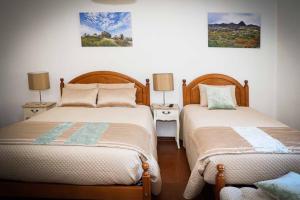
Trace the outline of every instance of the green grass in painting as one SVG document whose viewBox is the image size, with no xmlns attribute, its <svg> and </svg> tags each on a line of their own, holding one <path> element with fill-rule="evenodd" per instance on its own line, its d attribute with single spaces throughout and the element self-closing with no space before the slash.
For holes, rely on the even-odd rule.
<svg viewBox="0 0 300 200">
<path fill-rule="evenodd" d="M 259 48 L 260 46 L 260 27 L 256 26 L 248 26 L 238 27 L 222 26 L 209 26 L 208 33 L 208 46 L 211 47 L 223 47 L 244 48 Z"/>
<path fill-rule="evenodd" d="M 117 46 L 125 47 L 132 46 L 132 42 L 130 40 L 126 39 L 113 38 L 109 38 L 94 36 L 82 36 L 81 38 L 81 42 L 83 47 L 119 47 Z"/>
</svg>

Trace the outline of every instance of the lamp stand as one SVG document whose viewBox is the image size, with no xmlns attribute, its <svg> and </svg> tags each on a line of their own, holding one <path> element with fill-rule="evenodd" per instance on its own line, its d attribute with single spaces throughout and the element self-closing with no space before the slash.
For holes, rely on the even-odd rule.
<svg viewBox="0 0 300 200">
<path fill-rule="evenodd" d="M 41 106 L 42 104 L 41 91 L 42 90 L 39 90 L 40 103 Z"/>
</svg>

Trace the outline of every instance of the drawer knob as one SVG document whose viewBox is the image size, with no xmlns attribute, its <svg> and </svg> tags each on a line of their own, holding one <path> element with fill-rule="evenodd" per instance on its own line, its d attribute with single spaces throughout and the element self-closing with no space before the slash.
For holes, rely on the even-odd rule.
<svg viewBox="0 0 300 200">
<path fill-rule="evenodd" d="M 163 114 L 170 114 L 172 112 L 168 111 L 162 111 Z"/>
<path fill-rule="evenodd" d="M 32 113 L 37 113 L 38 112 L 37 108 L 36 110 L 32 109 L 31 110 Z"/>
</svg>

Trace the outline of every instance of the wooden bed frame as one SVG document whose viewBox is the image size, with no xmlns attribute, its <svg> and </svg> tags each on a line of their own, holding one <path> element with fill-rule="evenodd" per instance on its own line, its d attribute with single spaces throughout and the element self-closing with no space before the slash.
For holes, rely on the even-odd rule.
<svg viewBox="0 0 300 200">
<path fill-rule="evenodd" d="M 119 185 L 94 185 L 90 186 L 86 185 L 73 185 L 65 184 L 43 183 L 37 183 L 13 181 L 0 180 L 0 197 L 18 197 L 41 198 L 73 199 L 106 199 L 113 200 L 117 199 L 128 200 L 151 200 L 151 181 L 149 171 L 149 164 L 143 161 L 142 167 L 144 171 L 141 180 L 142 184 L 129 186 Z M 81 75 L 71 80 L 69 83 L 111 83 L 135 83 L 135 87 L 137 88 L 136 97 L 136 103 L 150 106 L 150 88 L 149 79 L 146 79 L 146 85 L 141 84 L 139 81 L 120 73 L 108 71 L 96 71 Z M 64 86 L 64 79 L 60 78 L 60 85 L 61 93 Z"/>
<path fill-rule="evenodd" d="M 90 72 L 79 76 L 71 80 L 69 83 L 73 84 L 77 83 L 81 84 L 98 83 L 107 83 L 105 84 L 114 83 L 135 83 L 135 88 L 137 88 L 136 95 L 136 103 L 138 104 L 150 106 L 150 83 L 149 79 L 146 79 L 146 85 L 144 85 L 135 79 L 123 74 L 117 72 L 107 71 L 93 71 L 95 72 Z M 60 80 L 60 91 L 62 95 L 62 93 L 64 85 L 64 80 L 62 77 Z"/>
<path fill-rule="evenodd" d="M 182 87 L 183 91 L 183 105 L 194 104 L 200 104 L 200 93 L 198 84 L 217 85 L 236 85 L 235 93 L 238 106 L 244 106 L 249 107 L 249 88 L 247 79 L 244 82 L 244 87 L 235 79 L 229 76 L 221 74 L 205 74 L 207 75 L 200 76 L 196 78 L 187 85 L 185 79 L 183 79 Z M 222 164 L 217 164 L 217 172 L 215 180 L 215 199 L 218 200 L 220 199 L 220 191 L 225 185 L 225 178 L 224 174 L 225 166 Z"/>
<path fill-rule="evenodd" d="M 200 94 L 198 84 L 217 85 L 235 85 L 236 87 L 236 91 L 235 89 L 237 104 L 240 106 L 249 106 L 249 91 L 248 82 L 246 79 L 244 82 L 244 86 L 241 85 L 238 81 L 231 77 L 226 75 L 220 74 L 208 74 L 196 78 L 187 85 L 186 86 L 186 81 L 184 78 L 183 81 L 182 87 L 183 91 L 183 104 L 184 106 L 190 104 L 199 104 L 200 102 Z"/>
</svg>

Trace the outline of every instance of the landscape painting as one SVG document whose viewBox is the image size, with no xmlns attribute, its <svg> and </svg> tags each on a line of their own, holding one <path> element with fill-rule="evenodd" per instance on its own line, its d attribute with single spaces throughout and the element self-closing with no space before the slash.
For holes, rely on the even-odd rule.
<svg viewBox="0 0 300 200">
<path fill-rule="evenodd" d="M 128 47 L 132 46 L 131 18 L 131 12 L 80 12 L 80 23 L 81 41 L 82 47 Z"/>
<path fill-rule="evenodd" d="M 259 15 L 250 13 L 208 13 L 208 47 L 220 47 L 243 48 L 260 48 L 261 26 L 261 20 Z"/>
</svg>

